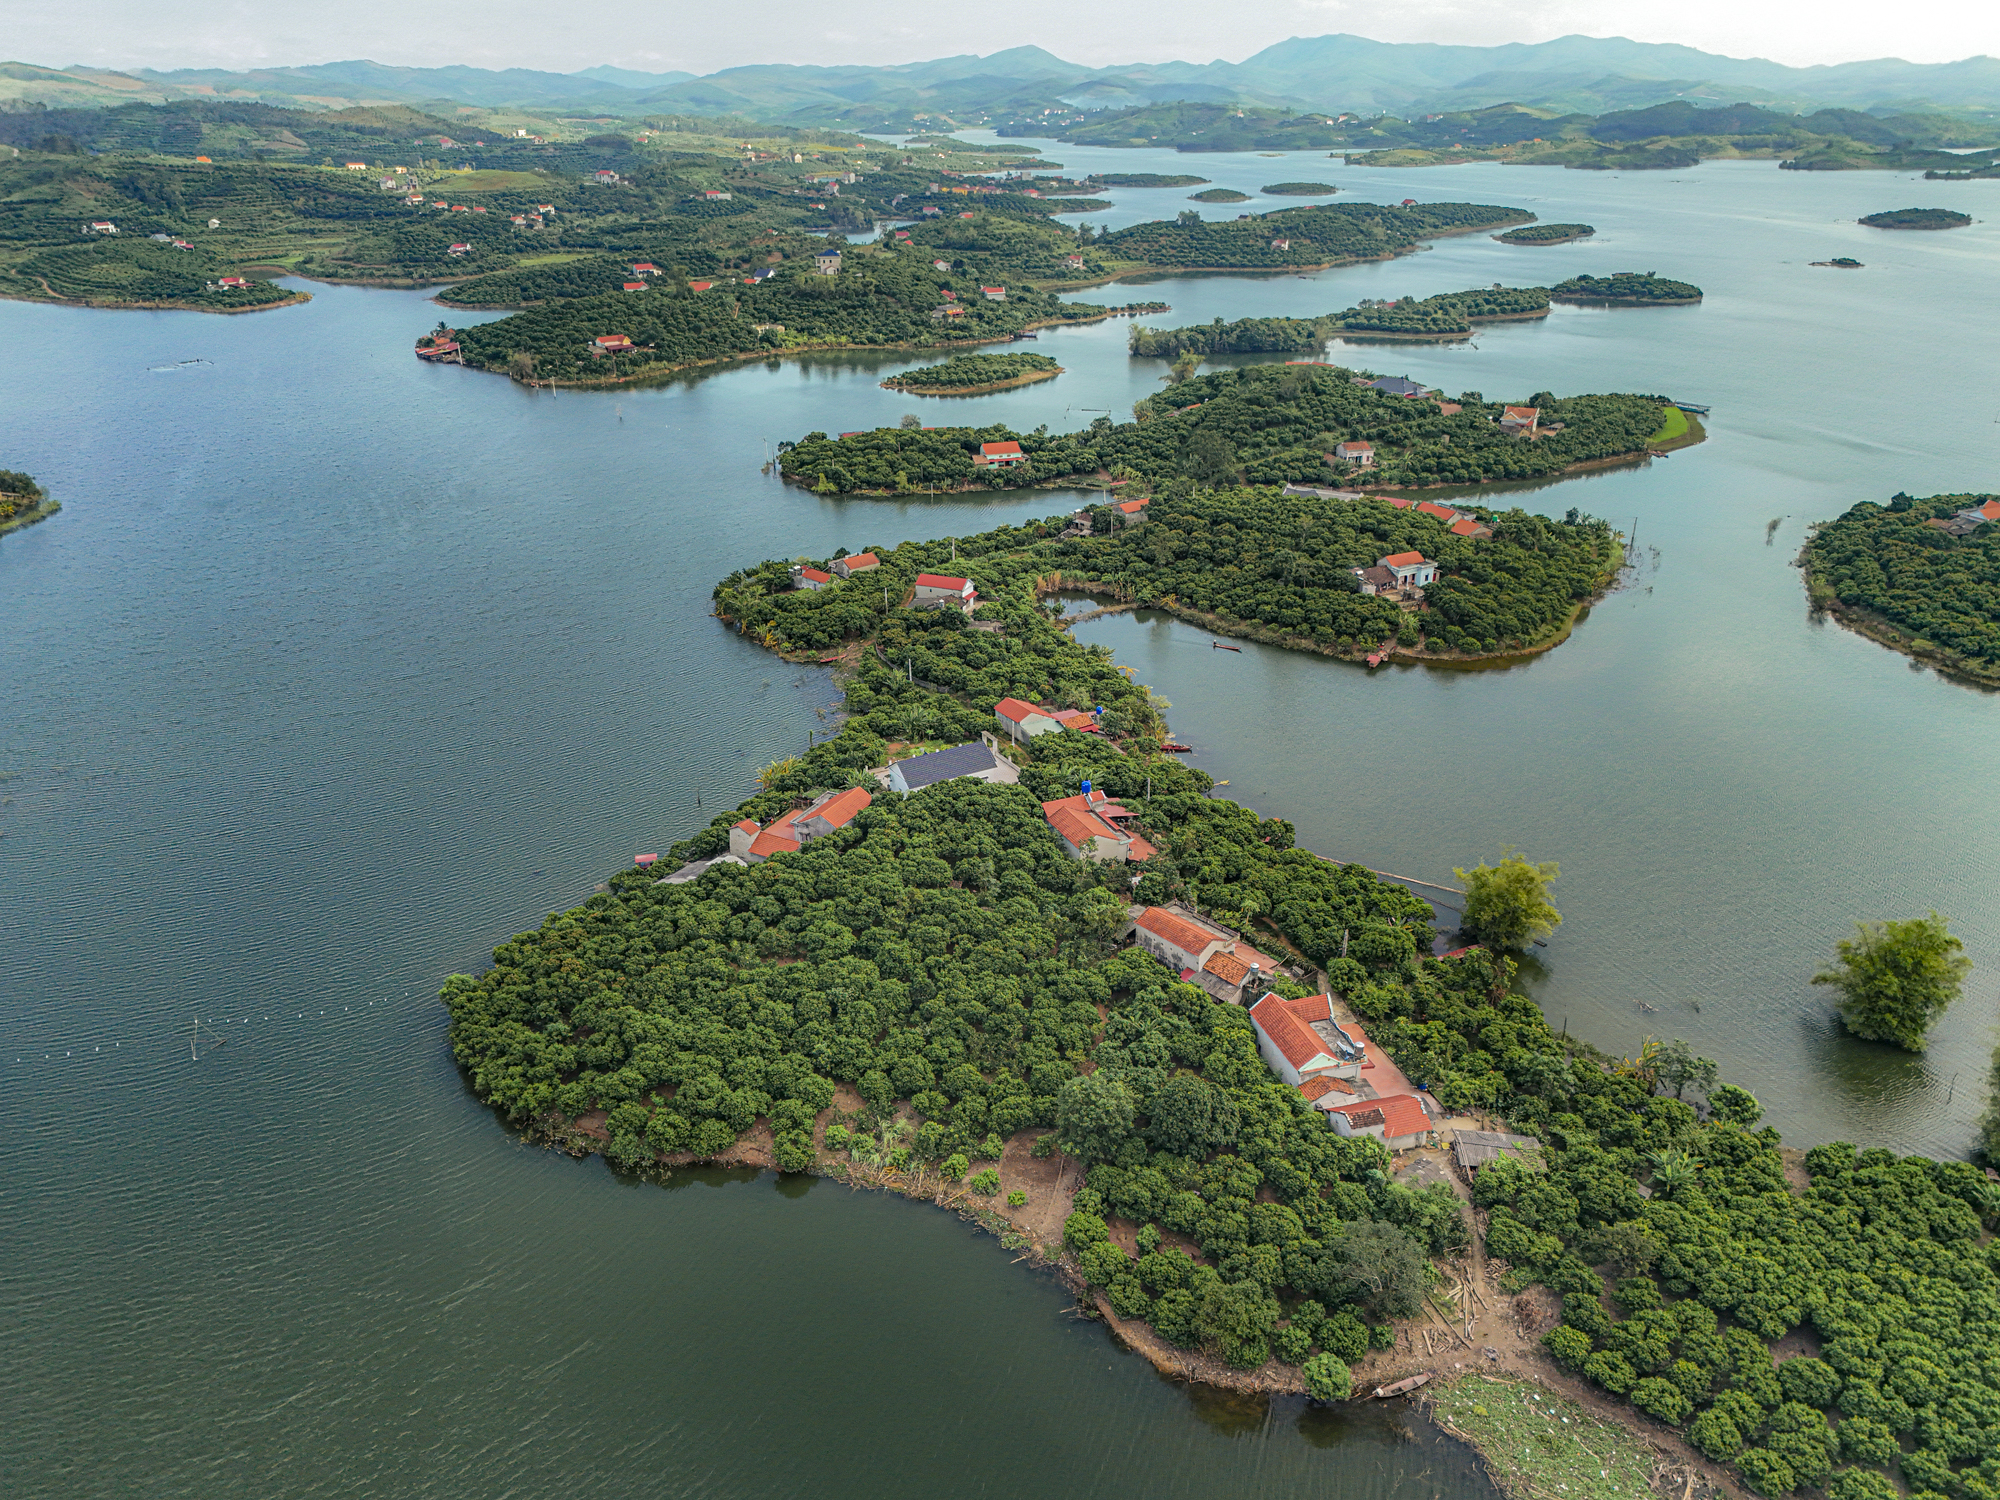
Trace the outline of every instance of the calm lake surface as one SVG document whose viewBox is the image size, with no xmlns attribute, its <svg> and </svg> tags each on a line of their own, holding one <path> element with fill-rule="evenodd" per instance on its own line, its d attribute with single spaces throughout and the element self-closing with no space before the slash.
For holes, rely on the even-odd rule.
<svg viewBox="0 0 2000 1500">
<path fill-rule="evenodd" d="M 6 466 L 39 474 L 66 509 L 0 544 L 0 902 L 0 1186 L 0 1487 L 12 1494 L 870 1495 L 1487 1496 L 1467 1457 L 1405 1418 L 1193 1398 L 1067 1315 L 1068 1297 L 946 1214 L 823 1185 L 697 1172 L 669 1192 L 519 1145 L 463 1088 L 446 1051 L 438 980 L 749 793 L 756 766 L 802 746 L 837 699 L 829 679 L 760 653 L 706 616 L 712 582 L 746 561 L 959 533 L 1071 507 L 1069 494 L 903 503 L 816 500 L 758 472 L 776 440 L 940 411 L 875 383 L 908 358 L 847 356 L 737 368 L 638 393 L 549 396 L 409 357 L 437 310 L 416 293 L 317 288 L 311 305 L 249 317 L 91 312 L 0 302 Z M 1523 250 L 1468 236 L 1394 262 L 1315 275 L 1154 282 L 1176 321 L 1338 309 L 1360 298 L 1648 268 L 1703 284 L 1700 309 L 1558 313 L 1454 348 L 1336 350 L 1334 358 L 1490 395 L 1620 389 L 1713 403 L 1707 446 L 1524 498 L 1638 525 L 1640 573 L 1557 652 L 1505 671 L 1376 673 L 1253 647 L 1232 655 L 1173 621 L 1117 617 L 1085 626 L 1164 693 L 1200 764 L 1322 852 L 1432 881 L 1508 843 L 1562 863 L 1563 926 L 1530 981 L 1553 1019 L 1611 1049 L 1683 1035 L 1759 1094 L 1786 1135 L 1963 1154 L 1996 1017 L 2000 811 L 1979 789 L 2000 730 L 2000 704 L 1807 616 L 1793 558 L 1805 525 L 1862 498 L 1996 487 L 1994 226 L 1921 236 L 1861 230 L 1858 214 L 1917 202 L 1990 215 L 1992 186 L 1727 164 L 1650 177 L 1488 167 L 1377 174 L 1320 159 L 1048 149 L 1071 170 L 1194 171 L 1230 187 L 1325 175 L 1359 197 L 1497 201 L 1599 226 L 1595 242 Z M 1840 1039 L 1809 976 L 1853 918 L 1946 911 L 1981 970 L 1923 1060 Z M 1161 366 L 1127 359 L 1124 321 L 1043 336 L 1062 379 L 951 406 L 951 417 L 1073 425 L 1157 390 Z M 1111 224 L 1173 214 L 1184 190 L 1118 191 Z M 188 1060 L 194 1019 L 227 1044 Z M 1865 272 L 1806 268 L 1849 253 Z"/>
</svg>

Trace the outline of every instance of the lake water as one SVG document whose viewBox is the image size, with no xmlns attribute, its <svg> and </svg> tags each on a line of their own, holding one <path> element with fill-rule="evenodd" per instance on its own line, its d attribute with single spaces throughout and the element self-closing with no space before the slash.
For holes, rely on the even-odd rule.
<svg viewBox="0 0 2000 1500">
<path fill-rule="evenodd" d="M 819 555 L 1067 510 L 1074 496 L 824 502 L 758 472 L 775 440 L 939 411 L 876 382 L 908 359 L 853 355 L 737 368 L 642 392 L 551 395 L 409 357 L 438 312 L 417 293 L 317 288 L 311 305 L 239 318 L 0 305 L 6 466 L 37 473 L 66 509 L 0 544 L 5 716 L 0 719 L 0 1097 L 5 1127 L 0 1475 L 9 1494 L 1003 1494 L 1031 1487 L 1094 1495 L 1485 1494 L 1463 1454 L 1382 1419 L 1192 1398 L 1066 1315 L 1067 1297 L 948 1215 L 834 1188 L 696 1174 L 669 1192 L 519 1145 L 464 1090 L 446 1052 L 438 980 L 748 793 L 756 766 L 802 746 L 836 698 L 825 675 L 776 662 L 706 617 L 714 579 L 768 553 Z M 1176 623 L 1115 618 L 1087 626 L 1164 693 L 1203 765 L 1321 851 L 1430 880 L 1507 842 L 1563 863 L 1564 925 L 1534 982 L 1553 1016 L 1608 1047 L 1683 1034 L 1762 1096 L 1787 1135 L 1963 1152 L 1994 1019 L 1996 811 L 1978 785 L 1998 729 L 1996 703 L 1806 616 L 1792 557 L 1804 525 L 1859 498 L 1991 486 L 1999 404 L 1985 379 L 1995 232 L 1884 236 L 1842 221 L 1913 202 L 1980 210 L 1986 186 L 1729 164 L 1652 178 L 1481 167 L 1380 175 L 1336 167 L 1331 179 L 1370 197 L 1501 201 L 1600 226 L 1595 243 L 1517 251 L 1471 236 L 1392 263 L 1308 276 L 1156 282 L 1176 321 L 1337 308 L 1362 297 L 1635 268 L 1689 277 L 1710 290 L 1699 310 L 1559 313 L 1458 347 L 1349 355 L 1457 390 L 1651 390 L 1715 404 L 1710 443 L 1661 463 L 1548 489 L 1532 502 L 1638 521 L 1643 573 L 1557 652 L 1507 672 L 1379 672 L 1253 648 L 1230 655 Z M 1806 980 L 1849 920 L 1946 910 L 1983 968 L 1925 1060 L 1893 1059 L 1837 1038 Z M 1044 335 L 1064 377 L 951 408 L 1029 426 L 1122 414 L 1159 383 L 1117 323 Z M 1319 174 L 1317 162 L 1131 152 L 1097 165 L 1198 172 L 1234 187 Z M 1183 193 L 1116 192 L 1130 219 L 1171 214 Z M 1853 253 L 1866 272 L 1808 271 L 1803 262 Z M 188 1060 L 194 1021 L 226 1043 Z"/>
</svg>

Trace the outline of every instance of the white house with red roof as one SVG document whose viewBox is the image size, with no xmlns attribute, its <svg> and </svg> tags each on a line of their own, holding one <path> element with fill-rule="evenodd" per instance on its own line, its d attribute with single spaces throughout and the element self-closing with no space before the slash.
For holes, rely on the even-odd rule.
<svg viewBox="0 0 2000 1500">
<path fill-rule="evenodd" d="M 1143 512 L 1150 503 L 1150 497 L 1119 502 L 1114 509 L 1130 524 L 1143 518 Z"/>
<path fill-rule="evenodd" d="M 1024 743 L 1039 735 L 1056 732 L 1065 727 L 1052 710 L 1045 710 L 1025 701 L 1010 697 L 1001 699 L 995 706 L 995 715 L 1001 730 L 1017 743 Z"/>
<path fill-rule="evenodd" d="M 875 570 L 880 567 L 880 558 L 870 551 L 837 559 L 831 565 L 831 572 L 844 579 L 858 573 Z"/>
<path fill-rule="evenodd" d="M 827 793 L 805 806 L 762 826 L 747 818 L 733 826 L 730 835 L 731 853 L 750 864 L 757 864 L 779 853 L 797 852 L 812 840 L 842 828 L 872 803 L 872 795 L 862 788 L 852 788 L 844 791 Z"/>
<path fill-rule="evenodd" d="M 1365 1061 L 1365 1047 L 1333 1020 L 1330 997 L 1325 994 L 1294 1000 L 1272 994 L 1257 1002 L 1248 1013 L 1257 1032 L 1260 1055 L 1280 1078 L 1295 1088 L 1321 1078 L 1358 1080 Z M 1323 1091 L 1316 1091 L 1313 1098 L 1322 1097 Z"/>
<path fill-rule="evenodd" d="M 1150 858 L 1156 851 L 1154 846 L 1127 826 L 1137 815 L 1094 789 L 1086 781 L 1081 795 L 1042 803 L 1043 816 L 1062 840 L 1071 857 L 1096 862 L 1125 862 Z"/>
<path fill-rule="evenodd" d="M 1199 916 L 1187 907 L 1177 903 L 1168 907 L 1148 907 L 1135 921 L 1135 944 L 1179 973 L 1183 980 L 1200 984 L 1205 991 L 1225 1003 L 1238 1004 L 1268 983 L 1280 967 L 1277 961 L 1243 941 L 1237 933 Z"/>
<path fill-rule="evenodd" d="M 626 292 L 642 292 L 648 289 L 648 283 L 642 280 L 622 282 L 622 290 Z"/>
<path fill-rule="evenodd" d="M 631 338 L 623 334 L 598 335 L 593 342 L 596 349 L 611 352 L 630 350 L 633 346 Z"/>
<path fill-rule="evenodd" d="M 1505 406 L 1499 424 L 1503 431 L 1520 435 L 1532 435 L 1536 433 L 1540 413 L 1538 408 L 1531 406 Z"/>
<path fill-rule="evenodd" d="M 975 459 L 976 464 L 994 464 L 1009 465 L 1024 462 L 1028 458 L 1018 441 L 982 442 L 979 455 Z"/>
<path fill-rule="evenodd" d="M 967 578 L 929 573 L 921 573 L 916 576 L 912 605 L 917 608 L 958 607 L 969 613 L 976 607 L 977 593 L 974 584 Z"/>
<path fill-rule="evenodd" d="M 815 590 L 825 587 L 835 580 L 831 574 L 813 567 L 801 565 L 791 569 L 796 588 L 807 590 Z"/>
<path fill-rule="evenodd" d="M 1326 1113 L 1337 1134 L 1345 1138 L 1364 1137 L 1378 1139 L 1394 1153 L 1426 1144 L 1434 1129 L 1429 1105 L 1423 1097 L 1415 1094 L 1399 1094 L 1344 1103 L 1326 1109 Z"/>
<path fill-rule="evenodd" d="M 1004 287 L 996 286 L 982 286 L 980 290 L 983 296 L 989 301 L 1005 301 L 1007 296 Z"/>
<path fill-rule="evenodd" d="M 1377 565 L 1388 570 L 1395 578 L 1397 586 L 1401 588 L 1420 588 L 1436 580 L 1437 564 L 1414 550 L 1380 557 Z"/>
<path fill-rule="evenodd" d="M 1347 461 L 1363 467 L 1372 466 L 1375 460 L 1373 446 L 1365 440 L 1345 440 L 1336 445 L 1333 455 L 1336 459 Z"/>
</svg>

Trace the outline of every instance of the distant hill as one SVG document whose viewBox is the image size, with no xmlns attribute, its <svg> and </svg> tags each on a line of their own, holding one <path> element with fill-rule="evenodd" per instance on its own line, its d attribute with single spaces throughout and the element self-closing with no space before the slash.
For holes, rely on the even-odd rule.
<svg viewBox="0 0 2000 1500">
<path fill-rule="evenodd" d="M 1289 38 L 1238 62 L 1136 64 L 1094 69 L 1070 63 L 1037 46 L 888 66 L 763 65 L 731 68 L 700 77 L 600 66 L 573 73 L 464 67 L 410 68 L 359 60 L 237 72 L 211 69 L 113 71 L 0 63 L 0 108 L 70 108 L 202 97 L 334 109 L 360 104 L 502 106 L 637 117 L 656 112 L 738 115 L 771 123 L 914 129 L 1024 121 L 1049 112 L 1130 108 L 1176 101 L 1418 117 L 1512 102 L 1561 114 L 1605 114 L 1679 102 L 1703 109 L 1746 103 L 1789 114 L 1829 108 L 1893 114 L 1942 110 L 2000 113 L 2000 60 L 1982 55 L 1936 65 L 1881 59 L 1807 68 L 1713 54 L 1678 45 L 1571 36 L 1540 43 L 1483 47 L 1384 42 L 1338 34 Z"/>
</svg>

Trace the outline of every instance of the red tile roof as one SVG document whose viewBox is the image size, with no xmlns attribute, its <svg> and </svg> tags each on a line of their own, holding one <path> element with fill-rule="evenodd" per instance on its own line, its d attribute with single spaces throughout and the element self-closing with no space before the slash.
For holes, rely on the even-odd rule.
<svg viewBox="0 0 2000 1500">
<path fill-rule="evenodd" d="M 833 575 L 811 567 L 800 567 L 799 576 L 803 579 L 818 583 L 827 583 L 833 581 Z"/>
<path fill-rule="evenodd" d="M 1128 852 L 1128 859 L 1136 861 L 1142 861 L 1153 857 L 1159 851 L 1148 841 L 1136 833 L 1131 835 L 1131 840 Z"/>
<path fill-rule="evenodd" d="M 1988 520 L 2000 520 L 2000 500 L 1990 500 L 1979 508 L 1979 513 Z"/>
<path fill-rule="evenodd" d="M 800 817 L 820 817 L 835 829 L 843 827 L 872 803 L 872 796 L 867 790 L 856 787 L 842 792 L 816 807 L 808 808 Z"/>
<path fill-rule="evenodd" d="M 1212 974 L 1224 984 L 1233 986 L 1240 985 L 1250 972 L 1249 962 L 1231 953 L 1218 951 L 1207 959 L 1203 966 L 1205 972 Z"/>
<path fill-rule="evenodd" d="M 1023 451 L 1018 441 L 982 442 L 981 454 L 988 457 L 1023 456 Z"/>
<path fill-rule="evenodd" d="M 1031 714 L 1039 714 L 1041 711 L 1031 704 L 1015 698 L 1010 697 L 1001 699 L 995 706 L 996 715 L 1018 724 Z"/>
<path fill-rule="evenodd" d="M 1408 551 L 1383 557 L 1380 564 L 1391 569 L 1421 565 L 1426 561 L 1420 552 Z"/>
<path fill-rule="evenodd" d="M 1139 499 L 1120 503 L 1117 508 L 1120 512 L 1128 515 L 1137 513 L 1145 508 L 1150 502 L 1146 499 Z"/>
<path fill-rule="evenodd" d="M 917 586 L 938 589 L 945 589 L 963 592 L 970 581 L 964 578 L 928 573 L 920 573 L 915 580 Z"/>
<path fill-rule="evenodd" d="M 1309 1102 L 1314 1102 L 1333 1092 L 1352 1095 L 1357 1091 L 1351 1083 L 1325 1075 L 1321 1075 L 1306 1081 L 1299 1086 L 1299 1092 Z"/>
<path fill-rule="evenodd" d="M 1529 423 L 1537 422 L 1540 413 L 1538 408 L 1531 406 L 1524 407 L 1506 406 L 1503 412 L 1503 420 L 1511 420 Z"/>
<path fill-rule="evenodd" d="M 1456 511 L 1429 501 L 1420 501 L 1415 508 L 1419 512 L 1448 521 L 1456 517 Z"/>
<path fill-rule="evenodd" d="M 1218 941 L 1221 936 L 1161 907 L 1149 907 L 1136 921 L 1137 926 L 1150 932 L 1185 952 L 1198 955 L 1211 943 Z"/>
<path fill-rule="evenodd" d="M 760 858 L 768 858 L 779 852 L 796 852 L 801 848 L 800 840 L 790 835 L 788 822 L 784 833 L 779 832 L 776 825 L 757 834 L 749 846 L 749 853 Z"/>
<path fill-rule="evenodd" d="M 1403 1094 L 1335 1106 L 1328 1112 L 1344 1114 L 1357 1130 L 1380 1123 L 1385 1137 L 1393 1138 L 1423 1133 L 1431 1128 L 1430 1117 L 1423 1103 L 1414 1095 Z"/>
<path fill-rule="evenodd" d="M 1074 848 L 1081 851 L 1095 838 L 1105 838 L 1115 843 L 1123 841 L 1116 829 L 1094 814 L 1078 807 L 1056 803 L 1046 805 L 1053 810 L 1045 811 L 1046 821 Z"/>
<path fill-rule="evenodd" d="M 1283 999 L 1268 995 L 1250 1010 L 1251 1019 L 1294 1068 L 1303 1068 L 1321 1057 L 1332 1058 L 1330 1050 L 1310 1028 L 1292 1013 Z"/>
<path fill-rule="evenodd" d="M 1451 525 L 1449 529 L 1452 534 L 1463 537 L 1471 536 L 1481 529 L 1481 524 L 1472 518 L 1463 518 Z"/>
<path fill-rule="evenodd" d="M 760 831 L 760 827 L 754 820 L 746 818 L 733 825 L 736 830 L 745 832 L 753 836 Z"/>
<path fill-rule="evenodd" d="M 867 569 L 879 566 L 879 558 L 873 552 L 866 552 L 859 554 L 855 554 L 840 560 L 850 571 Z"/>
</svg>

